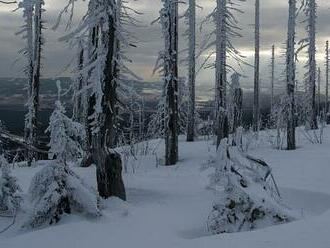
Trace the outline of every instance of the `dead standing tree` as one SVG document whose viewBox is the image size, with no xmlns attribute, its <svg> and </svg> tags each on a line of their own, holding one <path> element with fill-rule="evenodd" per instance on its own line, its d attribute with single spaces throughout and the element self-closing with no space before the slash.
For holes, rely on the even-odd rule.
<svg viewBox="0 0 330 248">
<path fill-rule="evenodd" d="M 28 100 L 26 105 L 28 109 L 28 112 L 25 117 L 25 137 L 26 143 L 33 147 L 38 147 L 38 123 L 39 101 L 39 94 L 41 70 L 41 59 L 42 47 L 44 43 L 44 40 L 42 35 L 43 23 L 42 17 L 44 1 L 40 0 L 31 1 L 29 0 L 24 0 L 19 2 L 18 9 L 22 9 L 23 11 L 24 24 L 22 29 L 16 34 L 21 35 L 22 33 L 26 43 L 26 47 L 22 51 L 28 61 L 25 70 L 28 80 Z M 32 162 L 36 157 L 36 153 L 31 149 L 27 149 L 27 158 L 30 166 Z"/>
<path fill-rule="evenodd" d="M 289 0 L 289 11 L 288 32 L 286 54 L 286 72 L 287 94 L 288 99 L 287 106 L 288 104 L 287 121 L 287 150 L 296 150 L 295 131 L 295 100 L 294 96 L 295 86 L 295 75 L 296 71 L 295 60 L 295 44 L 296 30 L 295 32 L 296 24 L 296 11 L 297 13 L 296 4 L 296 0 Z"/>
<path fill-rule="evenodd" d="M 159 71 L 163 77 L 164 83 L 164 94 L 165 100 L 163 104 L 164 106 L 164 115 L 162 118 L 164 122 L 165 150 L 165 165 L 175 165 L 178 160 L 178 137 L 179 133 L 178 116 L 178 1 L 174 0 L 162 0 L 163 7 L 160 11 L 160 17 L 152 23 L 159 21 L 162 27 L 165 48 L 160 54 L 155 66 L 154 72 Z"/>
<path fill-rule="evenodd" d="M 114 150 L 115 146 L 118 100 L 117 87 L 120 58 L 119 44 L 123 38 L 121 34 L 121 27 L 119 24 L 119 9 L 115 0 L 108 1 L 104 0 L 90 0 L 87 12 L 83 19 L 76 29 L 63 39 L 71 41 L 81 40 L 81 37 L 89 37 L 89 41 L 85 43 L 87 46 L 84 50 L 88 51 L 88 58 L 84 67 L 83 71 L 87 71 L 88 76 L 87 83 L 81 90 L 87 92 L 86 100 L 88 99 L 86 119 L 88 119 L 87 125 L 90 130 L 89 137 L 90 149 L 92 160 L 96 165 L 97 183 L 100 196 L 104 198 L 115 196 L 125 200 L 126 196 L 124 184 L 122 178 L 122 163 L 120 155 Z M 74 0 L 70 0 L 68 6 L 74 4 Z"/>
<path fill-rule="evenodd" d="M 247 64 L 244 60 L 244 58 L 241 54 L 235 47 L 233 44 L 233 39 L 241 37 L 239 25 L 238 21 L 235 16 L 236 13 L 243 13 L 237 6 L 239 2 L 243 2 L 246 0 L 217 0 L 217 6 L 205 19 L 202 24 L 213 22 L 215 25 L 215 29 L 208 34 L 202 44 L 200 53 L 204 52 L 208 52 L 209 54 L 203 64 L 204 67 L 209 68 L 215 68 L 215 123 L 214 127 L 217 140 L 217 147 L 219 147 L 221 140 L 229 136 L 228 114 L 226 96 L 227 86 L 227 71 L 231 71 L 236 72 L 233 65 L 228 64 L 228 58 L 230 58 L 237 63 L 238 67 L 241 67 L 241 64 Z M 216 55 L 215 63 L 207 64 L 207 63 L 214 54 Z M 210 52 L 211 47 L 215 47 L 215 49 Z"/>
<path fill-rule="evenodd" d="M 257 0 L 255 2 L 255 52 L 254 73 L 254 95 L 253 116 L 253 131 L 255 132 L 259 132 L 260 126 L 259 128 L 260 114 L 260 107 L 259 103 L 260 99 L 260 76 L 259 72 L 260 68 L 260 2 L 261 1 Z"/>
<path fill-rule="evenodd" d="M 188 112 L 187 135 L 187 141 L 190 142 L 194 141 L 195 135 L 195 125 L 196 111 L 195 94 L 196 66 L 196 27 L 196 0 L 189 0 L 189 7 L 186 13 L 186 18 L 188 19 L 188 23 L 189 27 L 186 33 L 188 40 L 189 46 L 188 44 L 189 49 L 188 62 L 189 66 L 188 67 L 188 79 L 189 97 Z"/>
</svg>

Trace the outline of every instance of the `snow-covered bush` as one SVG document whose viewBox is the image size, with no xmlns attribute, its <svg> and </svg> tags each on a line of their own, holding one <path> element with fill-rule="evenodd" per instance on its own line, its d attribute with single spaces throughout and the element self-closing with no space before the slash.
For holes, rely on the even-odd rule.
<svg viewBox="0 0 330 248">
<path fill-rule="evenodd" d="M 65 115 L 65 110 L 60 101 L 60 86 L 58 82 L 59 94 L 58 100 L 54 111 L 50 118 L 50 124 L 47 130 L 50 134 L 50 148 L 49 155 L 50 159 L 57 158 L 51 164 L 44 168 L 33 177 L 28 194 L 28 198 L 31 205 L 31 209 L 27 219 L 23 226 L 25 228 L 36 228 L 46 225 L 50 225 L 58 222 L 63 214 L 70 214 L 73 212 L 82 213 L 94 217 L 100 214 L 98 206 L 99 198 L 97 192 L 83 182 L 67 165 L 67 160 L 76 161 L 82 154 L 81 140 L 84 136 L 84 129 L 77 123 L 73 121 Z"/>
<path fill-rule="evenodd" d="M 95 217 L 100 215 L 98 207 L 99 199 L 95 190 L 88 186 L 71 170 L 67 167 L 54 161 L 52 164 L 44 168 L 34 176 L 28 191 L 28 198 L 32 207 L 30 211 L 27 219 L 23 226 L 25 228 L 37 228 L 42 226 L 54 224 L 58 222 L 63 214 L 70 214 L 74 212 L 84 214 L 88 216 Z"/>
<path fill-rule="evenodd" d="M 214 203 L 213 208 L 209 216 L 208 223 L 209 230 L 214 234 L 227 233 L 246 231 L 273 225 L 288 222 L 295 219 L 294 215 L 281 201 L 277 187 L 271 175 L 271 170 L 264 162 L 256 160 L 242 154 L 237 147 L 231 147 L 227 145 L 227 141 L 225 138 L 221 143 L 215 165 L 215 171 L 211 178 L 211 186 L 223 189 L 218 200 Z"/>
<path fill-rule="evenodd" d="M 75 122 L 65 114 L 66 111 L 62 104 L 59 99 L 55 104 L 55 109 L 50 118 L 49 128 L 45 131 L 50 133 L 50 141 L 49 145 L 50 149 L 49 154 L 49 158 L 52 159 L 56 158 L 58 160 L 65 163 L 68 161 L 75 160 L 83 155 L 83 149 L 82 145 L 85 138 L 85 130 L 83 126 L 79 123 Z"/>
<path fill-rule="evenodd" d="M 20 207 L 20 203 L 21 205 L 22 198 L 19 192 L 22 191 L 17 183 L 17 179 L 11 174 L 11 169 L 9 164 L 3 155 L 1 155 L 0 158 L 0 166 L 1 170 L 0 183 L 0 212 L 3 212 L 9 214 L 15 214 L 15 213 Z"/>
</svg>

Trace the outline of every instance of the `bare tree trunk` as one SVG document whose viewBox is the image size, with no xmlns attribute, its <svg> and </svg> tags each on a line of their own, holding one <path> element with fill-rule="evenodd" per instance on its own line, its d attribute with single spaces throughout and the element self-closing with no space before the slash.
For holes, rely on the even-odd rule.
<svg viewBox="0 0 330 248">
<path fill-rule="evenodd" d="M 287 129 L 287 150 L 296 150 L 295 129 L 295 100 L 294 96 L 295 84 L 295 39 L 296 13 L 296 0 L 289 0 L 289 10 L 288 33 L 287 43 L 286 60 L 286 76 L 287 84 L 288 106 Z"/>
<path fill-rule="evenodd" d="M 260 51 L 259 53 L 260 47 L 260 4 L 259 0 L 256 0 L 255 5 L 255 50 L 254 81 L 254 94 L 253 125 L 253 130 L 254 132 L 258 132 L 260 128 L 259 126 L 260 114 L 260 108 L 259 104 L 260 96 L 259 94 L 260 90 L 260 84 L 259 86 L 260 80 L 259 76 L 260 58 Z"/>
<path fill-rule="evenodd" d="M 316 97 L 316 43 L 315 39 L 316 31 L 316 5 L 315 0 L 311 0 L 307 3 L 309 4 L 308 9 L 309 7 L 308 18 L 308 36 L 309 42 L 308 53 L 309 57 L 308 62 L 308 80 L 307 84 L 309 106 L 308 107 L 307 125 L 310 129 L 314 130 L 318 128 L 317 120 Z"/>
<path fill-rule="evenodd" d="M 239 75 L 238 73 L 234 73 L 232 76 L 232 83 L 231 87 L 232 87 L 233 111 L 233 128 L 231 131 L 233 134 L 236 133 L 237 128 L 241 126 L 242 124 L 242 117 L 243 97 L 243 91 L 241 87 L 240 86 L 239 79 Z"/>
<path fill-rule="evenodd" d="M 326 116 L 327 124 L 330 124 L 329 107 L 329 41 L 326 41 L 326 74 L 326 91 L 325 108 L 325 112 Z"/>
<path fill-rule="evenodd" d="M 196 34 L 196 0 L 189 0 L 189 77 L 188 81 L 189 85 L 189 103 L 188 118 L 187 137 L 187 141 L 190 142 L 194 141 L 195 131 L 195 84 L 196 72 L 195 65 L 196 61 L 195 56 Z"/>
<path fill-rule="evenodd" d="M 321 70 L 322 69 L 318 68 L 318 88 L 317 86 L 318 92 L 318 103 L 317 114 L 320 118 L 321 114 Z"/>
<path fill-rule="evenodd" d="M 33 51 L 33 63 L 32 61 L 33 67 L 32 82 L 31 89 L 30 93 L 31 93 L 29 101 L 30 101 L 29 105 L 30 111 L 29 116 L 30 114 L 29 132 L 29 136 L 28 140 L 32 147 L 38 147 L 38 124 L 39 102 L 40 75 L 41 67 L 41 60 L 42 42 L 43 44 L 42 37 L 42 1 L 36 1 L 35 5 L 34 14 L 34 18 L 33 22 L 34 26 L 33 28 L 34 32 Z M 35 160 L 37 155 L 32 149 L 28 151 L 28 163 L 30 166 L 34 158 Z"/>
<path fill-rule="evenodd" d="M 217 0 L 217 6 L 216 23 L 217 21 L 216 30 L 216 53 L 215 74 L 216 72 L 215 81 L 216 79 L 215 86 L 215 98 L 216 118 L 216 122 L 215 131 L 217 138 L 217 147 L 219 147 L 221 140 L 228 137 L 229 128 L 228 125 L 228 116 L 226 102 L 226 86 L 227 82 L 226 67 L 226 59 L 227 39 L 226 16 L 227 0 Z"/>
<path fill-rule="evenodd" d="M 26 15 L 27 45 L 27 50 L 28 66 L 27 70 L 28 84 L 28 100 L 27 104 L 28 108 L 28 112 L 25 117 L 25 129 L 24 131 L 25 141 L 29 146 L 34 147 L 33 138 L 34 128 L 32 122 L 34 114 L 34 110 L 32 102 L 33 102 L 33 93 L 34 71 L 34 61 L 33 54 L 34 50 L 33 29 L 33 20 L 34 6 L 31 2 L 30 7 L 27 11 Z M 29 149 L 27 149 L 26 153 L 29 165 L 31 165 L 33 159 L 34 153 Z"/>
<path fill-rule="evenodd" d="M 274 108 L 273 110 L 274 106 L 274 90 L 275 74 L 275 45 L 273 45 L 272 48 L 271 66 L 271 113 L 272 115 Z"/>
<path fill-rule="evenodd" d="M 164 66 L 167 68 L 165 77 L 167 81 L 166 86 L 167 84 L 167 100 L 168 122 L 166 127 L 165 148 L 165 165 L 175 165 L 178 160 L 178 2 L 175 0 L 167 0 L 170 1 L 169 19 L 169 23 L 170 23 L 168 32 L 169 42 L 170 43 L 165 46 L 170 50 L 166 52 L 169 54 L 169 61 L 167 61 L 168 65 Z"/>
<path fill-rule="evenodd" d="M 83 113 L 83 102 L 82 91 L 84 84 L 84 79 L 83 72 L 82 72 L 84 68 L 84 49 L 81 44 L 80 46 L 79 44 L 78 50 L 79 54 L 78 59 L 78 64 L 77 68 L 78 72 L 78 78 L 76 78 L 73 100 L 73 119 L 79 123 L 83 123 L 84 122 Z"/>
</svg>

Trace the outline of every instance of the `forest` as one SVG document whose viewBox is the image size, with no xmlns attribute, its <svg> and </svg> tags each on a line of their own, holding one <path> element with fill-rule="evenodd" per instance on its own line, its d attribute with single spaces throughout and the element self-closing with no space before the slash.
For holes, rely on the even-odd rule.
<svg viewBox="0 0 330 248">
<path fill-rule="evenodd" d="M 329 45 L 327 30 L 319 30 L 320 13 L 330 16 L 329 4 L 322 0 L 64 0 L 58 2 L 50 0 L 0 0 L 0 12 L 19 17 L 20 26 L 1 30 L 1 39 L 22 45 L 12 59 L 14 75 L 10 78 L 0 69 L 0 106 L 7 107 L 0 111 L 0 247 L 86 247 L 95 246 L 138 247 L 213 247 L 330 248 L 330 174 Z M 154 47 L 145 44 L 154 29 L 161 33 L 156 42 L 162 49 L 155 52 L 153 68 L 137 70 L 136 54 L 141 55 Z M 50 74 L 53 59 L 47 51 L 55 45 L 46 38 L 52 31 L 61 47 L 60 73 Z M 285 10 L 285 29 L 268 30 L 262 25 L 269 13 L 278 11 Z M 276 38 L 268 48 L 264 44 L 265 36 L 276 37 L 279 31 L 286 38 L 279 43 Z M 145 24 L 144 11 L 157 12 L 157 17 Z M 253 24 L 247 24 L 243 17 L 253 12 Z M 24 119 L 14 114 L 17 109 L 24 110 Z M 246 40 L 251 41 L 250 56 L 246 51 Z M 148 72 L 155 81 L 149 83 L 144 77 Z M 7 58 L 0 56 L 0 67 L 6 63 Z M 0 43 L 1 54 L 5 54 L 5 46 Z M 213 76 L 201 80 L 201 74 Z M 3 37 L 9 32 L 15 36 Z"/>
</svg>

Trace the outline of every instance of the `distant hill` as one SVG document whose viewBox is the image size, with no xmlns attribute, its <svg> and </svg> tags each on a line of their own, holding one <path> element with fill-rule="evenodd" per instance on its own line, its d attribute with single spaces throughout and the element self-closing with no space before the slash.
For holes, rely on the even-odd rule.
<svg viewBox="0 0 330 248">
<path fill-rule="evenodd" d="M 11 132 L 22 134 L 24 126 L 24 116 L 26 112 L 25 105 L 27 96 L 26 91 L 26 79 L 18 78 L 19 79 L 0 78 L 0 118 Z M 41 79 L 40 95 L 41 111 L 39 120 L 43 130 L 48 123 L 49 116 L 52 111 L 57 95 L 56 81 L 60 80 L 62 84 L 63 92 L 68 89 L 71 83 L 71 79 L 66 77 L 54 79 Z M 158 82 L 140 82 L 136 81 L 132 84 L 137 92 L 144 97 L 148 112 L 154 111 L 158 101 L 162 86 L 162 83 Z M 203 112 L 203 116 L 207 116 L 212 110 L 212 101 L 209 101 L 212 91 L 209 87 L 203 86 L 197 86 L 197 99 L 200 110 Z M 246 123 L 252 118 L 253 99 L 253 95 L 251 91 L 245 91 L 243 101 Z M 261 111 L 266 114 L 270 107 L 269 99 L 269 95 L 261 95 Z M 71 92 L 70 92 L 62 98 L 64 102 L 65 102 L 69 112 L 71 108 Z"/>
</svg>

